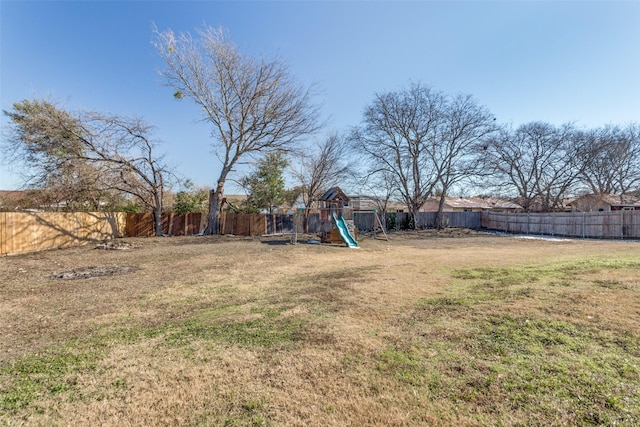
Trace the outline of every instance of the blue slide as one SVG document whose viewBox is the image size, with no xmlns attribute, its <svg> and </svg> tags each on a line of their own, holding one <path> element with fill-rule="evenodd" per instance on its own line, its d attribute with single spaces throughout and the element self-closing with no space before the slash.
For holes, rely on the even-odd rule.
<svg viewBox="0 0 640 427">
<path fill-rule="evenodd" d="M 347 247 L 352 248 L 359 248 L 358 244 L 351 234 L 345 222 L 343 217 L 338 218 L 336 214 L 333 215 L 334 222 L 339 232 L 341 239 L 343 240 Z"/>
</svg>

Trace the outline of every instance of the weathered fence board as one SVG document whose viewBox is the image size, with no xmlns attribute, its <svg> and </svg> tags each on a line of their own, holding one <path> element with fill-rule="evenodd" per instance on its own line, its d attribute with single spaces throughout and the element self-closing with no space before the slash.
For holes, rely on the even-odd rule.
<svg viewBox="0 0 640 427">
<path fill-rule="evenodd" d="M 221 219 L 222 223 L 222 234 L 229 234 L 247 236 L 253 236 L 267 234 L 267 225 L 266 216 L 262 214 L 252 214 L 230 213 L 228 212 L 223 214 Z"/>
<path fill-rule="evenodd" d="M 200 213 L 175 214 L 173 213 L 165 213 L 162 217 L 162 233 L 166 235 L 176 236 L 183 235 L 195 235 L 199 233 L 203 227 L 203 220 L 207 219 Z M 125 232 L 127 237 L 148 237 L 155 236 L 155 231 L 152 213 L 128 213 L 126 216 L 126 225 Z"/>
<path fill-rule="evenodd" d="M 90 242 L 120 237 L 125 229 L 126 218 L 124 213 L 107 213 L 99 212 L 95 213 L 79 212 L 74 213 L 42 212 L 37 213 L 27 212 L 0 212 L 0 255 L 28 252 L 78 245 Z"/>
<path fill-rule="evenodd" d="M 444 212 L 444 225 L 447 227 L 460 227 L 464 228 L 477 229 L 481 227 L 481 212 Z M 373 231 L 377 221 L 375 218 L 376 213 L 372 212 L 356 212 L 353 214 L 355 225 L 360 231 Z M 387 227 L 391 226 L 392 228 L 399 229 L 407 228 L 409 225 L 408 221 L 409 213 L 387 213 L 385 216 L 385 223 Z M 416 219 L 417 228 L 431 228 L 435 227 L 437 214 L 434 212 L 419 212 Z M 379 216 L 382 221 L 382 215 Z"/>
<path fill-rule="evenodd" d="M 519 234 L 532 234 L 558 236 L 590 238 L 605 238 L 636 239 L 640 238 L 640 211 L 623 210 L 623 211 L 600 212 L 550 213 L 517 213 L 483 212 L 481 222 L 483 228 Z"/>
<path fill-rule="evenodd" d="M 444 212 L 444 225 L 448 227 L 456 227 L 474 229 L 479 229 L 481 226 L 481 212 Z M 433 220 L 435 225 L 435 217 Z"/>
<path fill-rule="evenodd" d="M 150 237 L 154 235 L 153 215 L 150 213 L 128 213 L 126 216 L 126 224 L 125 233 L 127 237 Z"/>
</svg>

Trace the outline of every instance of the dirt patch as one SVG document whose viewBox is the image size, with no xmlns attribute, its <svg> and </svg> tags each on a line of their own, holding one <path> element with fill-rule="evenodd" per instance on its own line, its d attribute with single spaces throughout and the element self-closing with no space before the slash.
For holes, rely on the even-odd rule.
<svg viewBox="0 0 640 427">
<path fill-rule="evenodd" d="M 113 276 L 131 273 L 139 270 L 138 268 L 129 266 L 91 266 L 89 267 L 85 267 L 62 272 L 56 272 L 51 275 L 51 279 L 62 280 L 75 280 L 92 278 L 96 277 Z"/>
<path fill-rule="evenodd" d="M 136 244 L 124 241 L 106 241 L 96 245 L 95 249 L 108 250 L 128 250 L 142 246 L 140 244 Z"/>
</svg>

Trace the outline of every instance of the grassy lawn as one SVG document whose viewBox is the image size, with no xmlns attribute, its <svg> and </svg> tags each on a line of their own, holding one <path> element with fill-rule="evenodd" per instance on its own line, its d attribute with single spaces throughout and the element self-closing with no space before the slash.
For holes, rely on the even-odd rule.
<svg viewBox="0 0 640 427">
<path fill-rule="evenodd" d="M 155 239 L 125 239 L 129 250 L 102 250 L 84 247 L 0 258 L 0 425 L 60 425 L 363 426 L 461 426 L 640 425 L 640 243 L 615 241 L 537 240 L 452 231 L 442 232 L 395 233 L 386 241 L 363 237 L 359 251 L 331 245 L 288 244 L 285 238 L 192 237 Z"/>
</svg>

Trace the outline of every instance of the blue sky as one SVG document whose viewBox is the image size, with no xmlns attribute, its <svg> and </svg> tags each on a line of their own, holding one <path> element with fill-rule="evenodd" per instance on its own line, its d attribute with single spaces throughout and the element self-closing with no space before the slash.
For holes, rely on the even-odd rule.
<svg viewBox="0 0 640 427">
<path fill-rule="evenodd" d="M 163 66 L 151 43 L 154 22 L 160 30 L 192 31 L 204 24 L 226 27 L 241 51 L 251 55 L 281 56 L 289 65 L 292 75 L 303 84 L 317 83 L 324 118 L 328 120 L 327 131 L 343 132 L 360 123 L 363 109 L 372 101 L 375 93 L 402 89 L 412 82 L 420 82 L 451 94 L 471 94 L 491 111 L 500 123 L 518 124 L 536 120 L 559 124 L 569 121 L 588 127 L 640 121 L 640 1 L 300 1 L 10 1 L 0 0 L 0 98 L 2 110 L 10 110 L 13 103 L 25 99 L 42 98 L 53 99 L 69 110 L 86 109 L 142 117 L 157 128 L 155 136 L 162 141 L 162 150 L 183 175 L 200 185 L 214 185 L 221 166 L 212 151 L 209 126 L 199 122 L 198 109 L 186 101 L 176 101 L 156 71 Z M 0 189 L 16 189 L 20 183 L 6 164 L 0 164 Z M 3 115 L 1 125 L 8 123 Z"/>
</svg>

